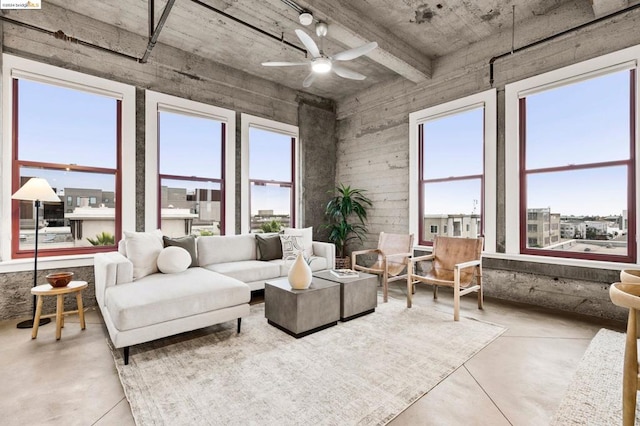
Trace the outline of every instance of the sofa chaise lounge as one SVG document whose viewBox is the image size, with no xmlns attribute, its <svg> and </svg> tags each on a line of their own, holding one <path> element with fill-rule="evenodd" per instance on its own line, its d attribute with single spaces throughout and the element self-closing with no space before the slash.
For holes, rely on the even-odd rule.
<svg viewBox="0 0 640 426">
<path fill-rule="evenodd" d="M 263 260 L 253 234 L 240 235 L 200 237 L 196 239 L 196 251 L 197 265 L 176 273 L 161 273 L 151 266 L 144 275 L 140 273 L 139 259 L 131 259 L 131 246 L 127 245 L 128 238 L 120 242 L 119 251 L 96 254 L 94 260 L 96 298 L 110 336 L 115 348 L 124 348 L 124 363 L 128 364 L 130 346 L 236 319 L 238 334 L 241 326 L 241 318 L 249 315 L 249 303 L 252 291 L 263 289 L 267 280 L 287 276 L 290 262 L 283 259 Z M 314 271 L 334 268 L 335 248 L 333 244 L 313 241 L 311 266 Z M 151 244 L 142 242 L 146 249 L 162 236 L 149 237 L 152 233 L 147 233 L 146 238 L 150 238 Z M 149 263 L 156 262 L 157 255 Z"/>
</svg>

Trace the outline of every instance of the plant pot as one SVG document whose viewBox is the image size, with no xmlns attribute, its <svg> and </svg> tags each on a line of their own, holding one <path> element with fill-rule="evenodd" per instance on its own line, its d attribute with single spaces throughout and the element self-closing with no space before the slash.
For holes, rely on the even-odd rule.
<svg viewBox="0 0 640 426">
<path fill-rule="evenodd" d="M 349 257 L 344 257 L 340 258 L 336 258 L 335 261 L 335 268 L 338 269 L 351 269 L 351 258 Z"/>
<path fill-rule="evenodd" d="M 626 269 L 620 271 L 620 279 L 622 283 L 640 284 L 640 270 Z"/>
</svg>

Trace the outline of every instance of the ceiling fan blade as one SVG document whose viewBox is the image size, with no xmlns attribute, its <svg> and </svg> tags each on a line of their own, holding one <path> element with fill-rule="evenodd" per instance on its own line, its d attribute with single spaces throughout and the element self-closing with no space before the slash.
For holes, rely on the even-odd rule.
<svg viewBox="0 0 640 426">
<path fill-rule="evenodd" d="M 331 58 L 335 60 L 342 61 L 351 60 L 366 54 L 378 47 L 377 42 L 371 42 L 366 44 L 365 44 L 358 47 L 354 48 L 338 53 Z"/>
<path fill-rule="evenodd" d="M 305 79 L 303 82 L 303 87 L 307 88 L 311 86 L 317 75 L 316 73 L 312 72 L 305 78 Z"/>
<path fill-rule="evenodd" d="M 295 31 L 298 37 L 305 47 L 308 52 L 312 57 L 317 58 L 321 56 L 318 48 L 316 44 L 310 36 L 306 33 L 300 29 L 296 29 Z"/>
<path fill-rule="evenodd" d="M 332 69 L 338 76 L 349 79 L 356 80 L 362 80 L 366 79 L 366 76 L 357 72 L 353 71 L 352 71 L 341 66 L 336 64 L 333 64 Z"/>
<path fill-rule="evenodd" d="M 298 66 L 309 65 L 309 62 L 277 62 L 273 61 L 275 62 L 263 62 L 262 65 L 265 66 L 279 67 L 280 66 Z"/>
</svg>

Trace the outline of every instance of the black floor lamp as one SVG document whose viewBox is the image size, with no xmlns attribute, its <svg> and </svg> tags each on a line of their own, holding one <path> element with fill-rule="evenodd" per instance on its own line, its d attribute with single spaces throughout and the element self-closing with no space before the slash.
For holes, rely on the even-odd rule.
<svg viewBox="0 0 640 426">
<path fill-rule="evenodd" d="M 38 240 L 39 214 L 41 202 L 55 202 L 60 203 L 61 201 L 46 180 L 42 178 L 32 178 L 13 194 L 12 199 L 24 201 L 33 201 L 35 209 L 35 237 L 34 260 L 33 287 L 37 287 L 37 272 Z M 32 318 L 21 322 L 17 324 L 17 328 L 32 328 L 35 317 L 36 303 L 36 297 L 34 294 L 32 304 Z M 40 319 L 39 325 L 43 325 L 51 322 L 50 318 Z"/>
</svg>

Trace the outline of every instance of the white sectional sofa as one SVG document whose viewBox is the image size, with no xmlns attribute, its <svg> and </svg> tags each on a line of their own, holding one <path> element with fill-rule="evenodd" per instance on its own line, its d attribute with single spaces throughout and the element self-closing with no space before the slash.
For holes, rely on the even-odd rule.
<svg viewBox="0 0 640 426">
<path fill-rule="evenodd" d="M 250 291 L 263 289 L 266 280 L 287 276 L 291 261 L 280 259 L 262 260 L 257 246 L 255 234 L 199 237 L 196 241 L 197 266 L 175 273 L 159 273 L 154 265 L 150 265 L 144 276 L 140 276 L 139 259 L 133 261 L 126 256 L 126 240 L 119 245 L 119 252 L 97 253 L 94 259 L 96 298 L 114 346 L 118 348 L 124 348 L 124 361 L 128 363 L 130 346 L 227 321 L 237 319 L 237 329 L 240 333 L 241 318 L 249 315 Z M 335 260 L 335 248 L 333 244 L 313 241 L 311 269 L 315 271 L 333 268 Z M 149 264 L 156 262 L 157 255 Z"/>
</svg>

